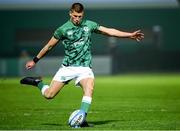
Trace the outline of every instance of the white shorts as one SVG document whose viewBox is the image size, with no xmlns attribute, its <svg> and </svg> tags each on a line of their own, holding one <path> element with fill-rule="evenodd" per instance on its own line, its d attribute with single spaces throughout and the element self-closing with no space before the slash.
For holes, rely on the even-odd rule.
<svg viewBox="0 0 180 131">
<path fill-rule="evenodd" d="M 82 79 L 89 78 L 93 78 L 94 80 L 94 75 L 91 68 L 87 67 L 70 67 L 72 66 L 68 67 L 62 66 L 56 73 L 53 79 L 53 80 L 65 83 L 67 83 L 72 80 L 74 79 L 75 81 L 75 85 L 78 85 L 79 87 L 79 83 Z"/>
</svg>

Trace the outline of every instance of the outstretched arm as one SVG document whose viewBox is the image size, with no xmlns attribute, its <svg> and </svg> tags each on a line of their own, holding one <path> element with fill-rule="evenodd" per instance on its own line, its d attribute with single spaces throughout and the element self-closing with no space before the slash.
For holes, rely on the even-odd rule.
<svg viewBox="0 0 180 131">
<path fill-rule="evenodd" d="M 109 28 L 101 26 L 99 27 L 99 31 L 103 34 L 110 36 L 122 38 L 129 38 L 134 39 L 139 42 L 141 40 L 144 38 L 144 34 L 140 31 L 142 30 L 138 30 L 131 33 L 132 32 L 127 32 L 121 31 L 113 28 Z"/>
<path fill-rule="evenodd" d="M 35 66 L 36 62 L 39 60 L 50 50 L 57 44 L 59 40 L 53 37 L 52 37 L 49 41 L 42 49 L 38 54 L 35 58 L 34 56 L 34 59 L 27 62 L 26 65 L 26 69 L 30 69 Z"/>
</svg>

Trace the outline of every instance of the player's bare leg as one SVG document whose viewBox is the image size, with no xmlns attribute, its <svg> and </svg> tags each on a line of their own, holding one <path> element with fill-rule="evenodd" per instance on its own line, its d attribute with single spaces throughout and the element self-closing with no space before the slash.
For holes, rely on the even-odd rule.
<svg viewBox="0 0 180 131">
<path fill-rule="evenodd" d="M 94 78 L 86 78 L 82 80 L 81 79 L 80 84 L 83 90 L 83 96 L 87 96 L 92 98 L 94 87 Z"/>
<path fill-rule="evenodd" d="M 86 116 L 87 114 L 87 113 L 90 107 L 92 99 L 94 87 L 94 78 L 86 78 L 82 80 L 81 79 L 80 84 L 81 85 L 83 92 L 83 96 L 81 104 L 81 108 L 80 109 L 86 112 Z M 87 127 L 92 126 L 94 125 L 89 125 L 86 120 L 81 126 L 82 127 Z"/>
<path fill-rule="evenodd" d="M 50 99 L 54 98 L 60 90 L 64 87 L 65 83 L 60 82 L 58 81 L 52 80 L 51 84 L 50 85 L 50 86 L 43 83 L 40 77 L 26 77 L 22 79 L 21 78 L 20 83 L 23 84 L 32 85 L 38 87 L 42 93 L 42 94 L 45 98 Z"/>
<path fill-rule="evenodd" d="M 64 87 L 65 83 L 60 82 L 58 81 L 52 80 L 51 85 L 50 83 L 50 87 L 45 89 L 43 93 L 42 91 L 44 97 L 48 99 L 50 99 L 54 98 L 63 87 Z"/>
</svg>

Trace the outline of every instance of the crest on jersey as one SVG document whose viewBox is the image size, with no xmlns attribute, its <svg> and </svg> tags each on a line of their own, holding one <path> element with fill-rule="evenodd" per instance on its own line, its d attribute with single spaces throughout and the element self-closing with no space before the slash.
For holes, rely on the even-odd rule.
<svg viewBox="0 0 180 131">
<path fill-rule="evenodd" d="M 84 28 L 83 26 L 83 30 L 86 32 L 89 32 L 89 28 L 86 26 Z"/>
</svg>

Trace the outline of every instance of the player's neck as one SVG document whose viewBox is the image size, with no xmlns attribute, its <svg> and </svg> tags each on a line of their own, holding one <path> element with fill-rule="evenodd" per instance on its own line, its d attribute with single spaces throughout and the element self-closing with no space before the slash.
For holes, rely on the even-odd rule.
<svg viewBox="0 0 180 131">
<path fill-rule="evenodd" d="M 83 20 L 81 20 L 79 24 L 75 24 L 71 19 L 69 21 L 75 26 L 80 26 L 83 22 Z"/>
</svg>

